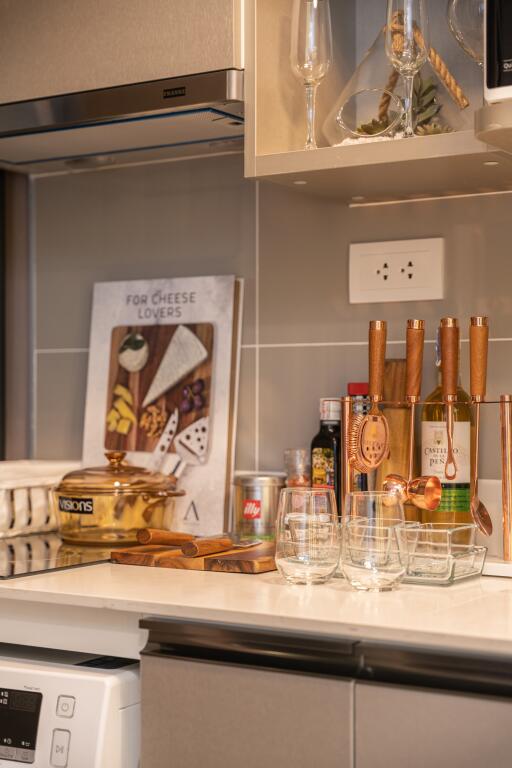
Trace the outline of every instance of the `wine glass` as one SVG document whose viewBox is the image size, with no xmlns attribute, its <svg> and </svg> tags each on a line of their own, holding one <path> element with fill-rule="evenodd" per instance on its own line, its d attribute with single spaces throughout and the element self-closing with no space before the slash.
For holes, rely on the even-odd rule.
<svg viewBox="0 0 512 768">
<path fill-rule="evenodd" d="M 484 23 L 485 5 L 484 0 L 448 0 L 447 15 L 449 27 L 453 35 L 466 54 L 472 58 L 479 66 L 483 66 L 484 46 Z"/>
<path fill-rule="evenodd" d="M 331 20 L 329 0 L 294 0 L 292 25 L 291 62 L 294 72 L 302 81 L 305 87 L 306 99 L 307 135 L 305 149 L 313 149 L 317 147 L 315 136 L 315 112 L 317 87 L 325 76 L 330 68 L 332 57 L 332 41 Z"/>
<path fill-rule="evenodd" d="M 428 58 L 429 53 L 428 30 L 428 20 L 426 6 L 426 0 L 388 0 L 387 13 L 386 40 L 386 53 L 393 66 L 404 78 L 406 96 L 405 100 L 406 112 L 406 119 L 404 131 L 404 137 L 414 136 L 413 97 L 414 91 L 414 78 Z"/>
</svg>

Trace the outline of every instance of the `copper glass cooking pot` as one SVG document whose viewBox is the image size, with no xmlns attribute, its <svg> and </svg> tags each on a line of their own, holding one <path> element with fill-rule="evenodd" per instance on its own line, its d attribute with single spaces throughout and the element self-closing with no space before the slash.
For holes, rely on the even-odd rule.
<svg viewBox="0 0 512 768">
<path fill-rule="evenodd" d="M 82 469 L 68 473 L 52 491 L 52 500 L 59 523 L 60 532 L 64 541 L 80 545 L 124 545 L 136 542 L 137 529 L 148 527 L 157 528 L 170 527 L 176 498 L 184 495 L 184 491 L 176 490 L 176 478 L 129 465 L 125 460 L 125 452 L 107 452 L 107 466 Z"/>
</svg>

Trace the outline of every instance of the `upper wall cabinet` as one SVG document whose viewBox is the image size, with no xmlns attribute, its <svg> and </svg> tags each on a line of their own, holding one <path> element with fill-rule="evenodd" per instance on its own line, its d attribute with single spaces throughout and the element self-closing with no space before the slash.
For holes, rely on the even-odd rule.
<svg viewBox="0 0 512 768">
<path fill-rule="evenodd" d="M 333 64 L 318 90 L 316 130 L 319 149 L 304 150 L 306 119 L 304 87 L 292 71 L 290 60 L 293 0 L 246 0 L 246 175 L 298 187 L 306 191 L 343 200 L 351 204 L 512 190 L 512 155 L 476 140 L 473 117 L 483 103 L 483 80 L 481 68 L 463 52 L 450 31 L 446 13 L 446 1 L 427 0 L 430 20 L 430 55 L 435 67 L 428 62 L 421 71 L 422 89 L 416 96 L 423 105 L 424 135 L 390 140 L 354 139 L 340 130 L 336 122 L 337 111 L 349 92 L 391 84 L 392 93 L 400 95 L 401 83 L 392 77 L 394 71 L 386 58 L 383 31 L 386 21 L 386 0 L 331 0 L 333 44 Z M 356 99 L 349 114 L 357 127 L 378 116 L 379 108 L 372 114 L 360 99 Z M 435 120 L 427 120 L 433 92 L 440 110 Z M 447 82 L 458 99 L 458 105 L 446 86 Z"/>
<path fill-rule="evenodd" d="M 0 0 L 0 104 L 37 98 L 230 68 L 243 68 L 241 24 L 243 0 L 100 0 Z"/>
</svg>

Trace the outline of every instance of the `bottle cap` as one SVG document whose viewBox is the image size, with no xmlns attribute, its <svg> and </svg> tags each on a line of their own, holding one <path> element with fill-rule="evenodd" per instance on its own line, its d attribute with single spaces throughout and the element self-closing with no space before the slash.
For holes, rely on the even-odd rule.
<svg viewBox="0 0 512 768">
<path fill-rule="evenodd" d="M 349 382 L 347 385 L 347 394 L 350 396 L 368 396 L 369 392 L 369 384 L 366 382 Z"/>
<path fill-rule="evenodd" d="M 341 398 L 322 398 L 320 401 L 320 415 L 322 421 L 341 421 Z"/>
</svg>

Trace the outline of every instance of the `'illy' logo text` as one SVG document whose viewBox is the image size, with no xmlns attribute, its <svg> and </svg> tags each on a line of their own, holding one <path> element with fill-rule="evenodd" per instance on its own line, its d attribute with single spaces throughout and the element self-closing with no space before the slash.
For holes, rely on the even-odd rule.
<svg viewBox="0 0 512 768">
<path fill-rule="evenodd" d="M 92 498 L 83 498 L 59 497 L 59 510 L 63 512 L 81 514 L 93 514 L 94 510 L 94 503 Z"/>
</svg>

